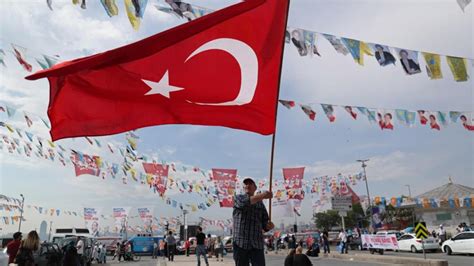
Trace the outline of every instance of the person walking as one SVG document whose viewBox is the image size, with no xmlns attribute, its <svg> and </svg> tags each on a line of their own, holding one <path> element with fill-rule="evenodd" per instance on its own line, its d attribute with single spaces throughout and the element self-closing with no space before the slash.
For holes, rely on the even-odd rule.
<svg viewBox="0 0 474 266">
<path fill-rule="evenodd" d="M 224 251 L 224 245 L 220 236 L 218 236 L 215 242 L 214 246 L 214 250 L 216 257 L 216 261 L 219 261 L 219 254 L 221 257 L 221 261 L 223 261 Z"/>
<path fill-rule="evenodd" d="M 348 253 L 347 240 L 347 235 L 345 231 L 343 230 L 341 230 L 338 237 L 340 239 L 341 243 L 341 254 L 346 253 L 346 254 Z"/>
<path fill-rule="evenodd" d="M 173 232 L 171 231 L 169 231 L 167 238 L 166 236 L 167 251 L 168 257 L 168 261 L 174 261 L 174 256 L 176 245 L 176 240 L 173 235 Z"/>
<path fill-rule="evenodd" d="M 263 232 L 268 232 L 274 228 L 274 224 L 269 219 L 268 213 L 262 201 L 273 197 L 273 193 L 268 191 L 259 194 L 255 194 L 257 187 L 254 181 L 250 178 L 245 178 L 243 184 L 244 194 L 236 195 L 234 199 L 233 214 L 233 257 L 236 266 L 247 266 L 251 264 L 254 266 L 265 266 L 264 245 Z"/>
<path fill-rule="evenodd" d="M 13 236 L 13 241 L 9 242 L 7 245 L 7 253 L 9 257 L 8 264 L 13 263 L 15 258 L 17 254 L 21 244 L 22 234 L 21 232 L 15 232 Z"/>
<path fill-rule="evenodd" d="M 197 266 L 201 266 L 201 262 L 200 257 L 203 255 L 206 266 L 208 266 L 209 265 L 208 260 L 206 253 L 206 247 L 205 243 L 206 237 L 204 233 L 202 231 L 202 227 L 199 226 L 197 229 L 196 241 L 197 241 L 196 251 L 197 261 Z"/>
<path fill-rule="evenodd" d="M 28 234 L 26 239 L 22 241 L 19 248 L 18 253 L 15 258 L 14 263 L 18 264 L 18 266 L 31 266 L 35 265 L 35 261 L 34 258 L 33 253 L 39 249 L 40 244 L 40 240 L 38 235 L 36 231 L 30 231 Z"/>
<path fill-rule="evenodd" d="M 76 238 L 78 239 L 76 245 L 77 253 L 79 258 L 80 264 L 80 265 L 84 265 L 84 244 L 85 246 L 84 241 L 81 237 Z"/>
<path fill-rule="evenodd" d="M 114 250 L 114 255 L 112 259 L 113 260 L 117 257 L 119 256 L 120 252 L 120 242 L 117 242 L 116 245 L 115 252 Z"/>
<path fill-rule="evenodd" d="M 211 236 L 211 234 L 208 234 L 206 240 L 206 246 L 208 254 L 208 258 L 212 258 L 212 257 L 214 253 L 214 245 L 215 241 Z"/>
<path fill-rule="evenodd" d="M 189 257 L 190 249 L 190 243 L 189 239 L 187 239 L 184 244 L 185 252 L 187 257 Z"/>
<path fill-rule="evenodd" d="M 164 260 L 166 256 L 166 250 L 165 245 L 166 243 L 164 239 L 162 239 L 161 241 L 160 239 L 159 246 L 160 252 L 160 256 L 163 257 Z"/>
<path fill-rule="evenodd" d="M 330 254 L 329 237 L 328 232 L 326 229 L 321 235 L 323 248 L 324 250 L 324 254 Z"/>
<path fill-rule="evenodd" d="M 153 251 L 152 258 L 155 259 L 157 258 L 157 253 L 159 252 L 158 247 L 158 245 L 155 241 L 153 244 Z"/>
<path fill-rule="evenodd" d="M 439 227 L 438 234 L 440 247 L 442 245 L 445 240 L 446 242 L 446 231 L 443 226 L 443 225 L 442 223 Z"/>
<path fill-rule="evenodd" d="M 124 261 L 126 260 L 125 253 L 126 255 L 126 242 L 124 239 L 120 245 L 119 249 L 119 253 L 118 257 L 119 263 L 123 257 Z"/>
<path fill-rule="evenodd" d="M 106 250 L 106 245 L 101 243 L 99 246 L 99 254 L 98 256 L 99 260 L 99 264 L 106 264 L 107 251 Z"/>
</svg>

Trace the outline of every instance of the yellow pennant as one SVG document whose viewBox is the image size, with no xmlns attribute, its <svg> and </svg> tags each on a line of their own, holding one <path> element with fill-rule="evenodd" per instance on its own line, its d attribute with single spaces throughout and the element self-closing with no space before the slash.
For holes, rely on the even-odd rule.
<svg viewBox="0 0 474 266">
<path fill-rule="evenodd" d="M 467 81 L 469 77 L 467 73 L 466 63 L 466 59 L 457 57 L 453 57 L 447 56 L 448 65 L 449 65 L 452 72 L 455 80 L 459 82 L 463 81 Z"/>
<path fill-rule="evenodd" d="M 439 79 L 443 78 L 441 70 L 440 61 L 440 56 L 441 55 L 422 52 L 424 58 L 426 63 L 426 69 L 428 76 L 432 79 Z"/>
<path fill-rule="evenodd" d="M 138 30 L 140 26 L 140 18 L 136 17 L 135 14 L 135 9 L 132 3 L 132 0 L 124 0 L 124 2 L 127 13 L 128 18 L 134 30 Z"/>
</svg>

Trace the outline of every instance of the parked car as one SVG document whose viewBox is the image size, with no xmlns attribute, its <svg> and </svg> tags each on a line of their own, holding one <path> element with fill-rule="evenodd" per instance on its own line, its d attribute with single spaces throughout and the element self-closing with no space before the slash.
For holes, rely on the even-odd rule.
<svg viewBox="0 0 474 266">
<path fill-rule="evenodd" d="M 469 231 L 467 232 L 463 232 L 459 233 L 450 239 L 445 241 L 442 245 L 442 249 L 446 254 L 450 255 L 454 253 L 473 254 L 474 254 L 474 231 Z"/>
<path fill-rule="evenodd" d="M 7 249 L 5 248 L 1 249 L 0 250 L 0 265 L 8 265 L 8 263 L 9 257 L 7 253 Z"/>
<path fill-rule="evenodd" d="M 423 250 L 422 243 L 422 239 L 416 238 L 415 234 L 404 234 L 398 239 L 398 243 L 399 249 L 396 251 L 410 251 L 413 253 L 415 253 Z M 424 248 L 425 250 L 429 250 L 433 252 L 435 252 L 439 249 L 439 245 L 436 239 L 432 237 L 428 237 L 428 238 L 424 240 Z"/>
<path fill-rule="evenodd" d="M 41 243 L 40 247 L 38 251 L 34 253 L 35 265 L 38 266 L 58 266 L 62 265 L 61 261 L 62 263 L 63 254 L 58 244 L 52 243 Z"/>
</svg>

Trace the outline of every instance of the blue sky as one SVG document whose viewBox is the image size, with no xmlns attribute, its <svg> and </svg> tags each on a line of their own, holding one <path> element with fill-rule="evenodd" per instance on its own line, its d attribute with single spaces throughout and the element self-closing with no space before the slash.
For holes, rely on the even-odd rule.
<svg viewBox="0 0 474 266">
<path fill-rule="evenodd" d="M 343 110 L 337 109 L 337 122 L 330 125 L 319 107 L 316 122 L 311 121 L 297 108 L 289 111 L 280 105 L 278 114 L 274 176 L 281 179 L 281 167 L 306 166 L 306 177 L 360 172 L 360 164 L 354 161 L 361 158 L 371 158 L 367 170 L 371 194 L 390 197 L 408 193 L 405 184 L 410 184 L 413 196 L 446 183 L 450 175 L 456 183 L 473 186 L 474 180 L 474 136 L 458 125 L 453 125 L 439 132 L 417 126 L 409 129 L 397 124 L 393 132 L 383 131 L 363 120 L 353 121 Z M 321 58 L 300 57 L 294 47 L 286 45 L 285 50 L 280 98 L 305 103 L 325 103 L 395 109 L 460 110 L 473 111 L 474 88 L 472 79 L 467 82 L 455 82 L 444 59 L 442 67 L 444 79 L 432 81 L 424 73 L 413 76 L 406 76 L 400 66 L 381 68 L 372 57 L 367 57 L 365 66 L 358 66 L 350 56 L 338 55 L 327 41 L 320 39 L 318 43 Z M 291 5 L 288 25 L 320 32 L 398 47 L 470 58 L 474 58 L 473 4 L 463 13 L 454 0 L 422 1 L 363 1 L 293 0 Z M 62 59 L 70 59 L 107 50 L 142 39 L 186 21 L 157 11 L 151 4 L 162 1 L 150 0 L 140 30 L 135 33 L 128 22 L 120 0 L 118 17 L 108 18 L 98 1 L 88 1 L 88 10 L 83 10 L 67 1 L 54 1 L 54 12 L 49 11 L 44 1 L 3 1 L 0 6 L 1 46 L 10 50 L 9 43 L 14 43 L 31 49 L 30 53 L 59 54 Z M 26 195 L 28 204 L 78 211 L 83 207 L 102 207 L 105 214 L 110 214 L 112 206 L 131 206 L 133 216 L 137 207 L 155 205 L 155 216 L 176 216 L 178 211 L 165 205 L 156 195 L 141 185 L 123 185 L 120 180 L 103 181 L 91 176 L 75 177 L 72 167 L 64 168 L 55 163 L 11 155 L 2 150 L 0 154 L 0 193 L 10 196 Z M 237 168 L 239 175 L 265 179 L 268 175 L 271 143 L 271 137 L 226 128 L 179 125 L 153 127 L 139 130 L 140 139 L 139 152 L 156 155 L 161 160 L 180 162 L 205 169 L 218 168 Z M 48 83 L 44 80 L 32 82 L 22 79 L 26 75 L 10 53 L 7 57 L 8 68 L 1 68 L 0 102 L 45 117 L 48 103 Z M 200 215 L 212 219 L 229 219 L 232 210 L 214 207 L 205 212 L 192 213 L 189 219 L 196 221 Z M 98 154 L 104 151 L 89 146 L 85 140 L 59 140 L 64 146 Z M 215 10 L 238 1 L 216 0 L 203 0 L 189 2 Z M 83 220 L 76 218 L 60 216 L 52 219 L 57 224 L 82 226 Z M 27 211 L 29 220 L 24 225 L 32 229 L 39 227 L 40 218 Z M 303 205 L 302 219 L 308 220 L 312 213 L 309 197 Z M 115 143 L 126 143 L 123 135 L 97 138 Z M 47 129 L 36 123 L 33 130 L 39 135 L 48 136 Z M 177 199 L 184 202 L 194 202 L 195 197 L 176 195 Z M 25 123 L 19 117 L 11 123 L 25 129 Z M 353 189 L 365 195 L 365 185 L 361 184 Z M 1 121 L 6 121 L 6 115 L 0 114 Z M 472 77 L 472 66 L 468 66 Z"/>
</svg>

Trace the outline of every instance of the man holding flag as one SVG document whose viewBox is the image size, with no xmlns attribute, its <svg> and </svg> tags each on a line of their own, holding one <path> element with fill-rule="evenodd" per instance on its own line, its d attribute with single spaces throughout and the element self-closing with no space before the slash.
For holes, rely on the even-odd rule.
<svg viewBox="0 0 474 266">
<path fill-rule="evenodd" d="M 263 231 L 267 232 L 274 228 L 274 224 L 269 219 L 268 213 L 262 201 L 265 199 L 271 199 L 274 194 L 270 191 L 266 191 L 262 193 L 255 194 L 257 187 L 254 181 L 250 178 L 246 178 L 243 183 L 244 194 L 237 195 L 235 196 L 233 212 L 233 256 L 236 266 L 248 266 L 250 262 L 254 266 L 265 266 Z"/>
</svg>

